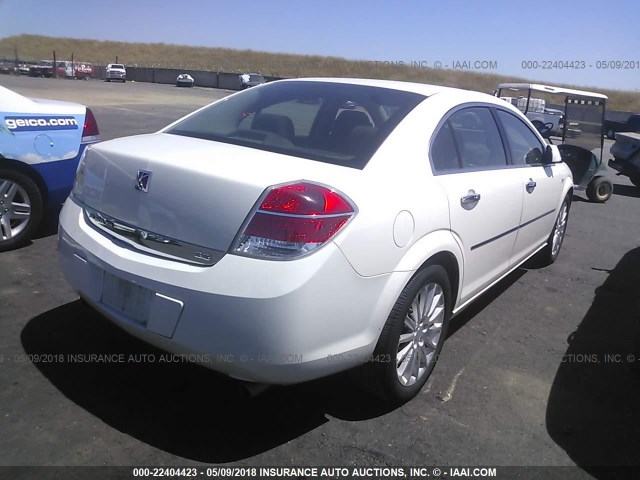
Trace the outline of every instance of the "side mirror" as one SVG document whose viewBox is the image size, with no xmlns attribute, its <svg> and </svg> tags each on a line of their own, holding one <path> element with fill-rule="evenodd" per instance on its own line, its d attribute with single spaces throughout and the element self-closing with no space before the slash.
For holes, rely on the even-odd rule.
<svg viewBox="0 0 640 480">
<path fill-rule="evenodd" d="M 547 145 L 543 154 L 542 163 L 545 165 L 549 165 L 555 163 L 562 163 L 562 158 L 559 150 L 556 145 Z"/>
</svg>

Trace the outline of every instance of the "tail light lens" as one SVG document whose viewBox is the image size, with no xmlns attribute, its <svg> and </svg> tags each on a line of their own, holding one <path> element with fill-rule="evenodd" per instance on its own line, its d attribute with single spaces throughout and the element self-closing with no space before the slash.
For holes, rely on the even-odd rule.
<svg viewBox="0 0 640 480">
<path fill-rule="evenodd" d="M 86 111 L 84 124 L 82 137 L 82 141 L 85 142 L 95 141 L 99 140 L 99 131 L 97 123 L 94 115 L 91 110 L 87 107 Z"/>
<path fill-rule="evenodd" d="M 85 184 L 85 176 L 86 170 L 85 159 L 87 154 L 91 147 L 89 144 L 84 150 L 80 158 L 74 179 L 72 193 L 77 199 L 82 201 L 83 197 L 83 193 Z"/>
<path fill-rule="evenodd" d="M 308 182 L 299 182 L 294 184 L 272 187 L 267 191 L 258 207 L 250 216 L 246 225 L 232 248 L 232 252 L 248 256 L 273 259 L 293 259 L 312 253 L 330 240 L 356 213 L 355 206 L 343 195 L 328 187 Z"/>
</svg>

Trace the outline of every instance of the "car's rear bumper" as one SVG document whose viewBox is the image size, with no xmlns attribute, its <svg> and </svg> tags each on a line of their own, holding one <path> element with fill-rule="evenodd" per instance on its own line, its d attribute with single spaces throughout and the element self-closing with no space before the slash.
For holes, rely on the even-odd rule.
<svg viewBox="0 0 640 480">
<path fill-rule="evenodd" d="M 256 382 L 280 384 L 294 383 L 329 375 L 363 362 L 372 352 L 390 309 L 387 289 L 392 281 L 394 294 L 406 274 L 391 274 L 364 278 L 355 272 L 337 246 L 329 244 L 312 255 L 295 261 L 265 261 L 228 254 L 212 267 L 195 266 L 142 254 L 112 240 L 86 223 L 81 206 L 69 198 L 60 216 L 59 251 L 63 270 L 68 281 L 81 297 L 112 321 L 135 336 L 170 352 L 194 355 L 197 362 L 233 377 Z M 136 288 L 142 288 L 150 302 L 146 324 L 131 318 L 141 313 L 125 314 L 129 307 L 112 308 L 114 277 L 137 287 L 126 287 L 123 296 L 130 295 L 124 302 L 137 300 Z"/>
</svg>

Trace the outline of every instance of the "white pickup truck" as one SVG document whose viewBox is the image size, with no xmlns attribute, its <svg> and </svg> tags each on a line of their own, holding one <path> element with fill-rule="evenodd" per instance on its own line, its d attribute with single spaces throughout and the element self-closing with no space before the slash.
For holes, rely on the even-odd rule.
<svg viewBox="0 0 640 480">
<path fill-rule="evenodd" d="M 106 70 L 106 81 L 109 82 L 113 80 L 118 80 L 122 82 L 126 82 L 126 67 L 122 64 L 108 64 Z"/>
</svg>

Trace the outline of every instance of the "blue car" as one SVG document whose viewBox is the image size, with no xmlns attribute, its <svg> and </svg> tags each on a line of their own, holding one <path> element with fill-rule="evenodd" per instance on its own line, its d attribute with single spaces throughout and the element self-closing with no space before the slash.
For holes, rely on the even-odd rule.
<svg viewBox="0 0 640 480">
<path fill-rule="evenodd" d="M 87 145 L 99 141 L 99 130 L 94 116 L 90 109 L 79 104 L 39 99 L 29 99 L 0 85 L 0 251 L 5 251 L 23 245 L 31 239 L 45 215 L 63 203 L 71 190 L 78 163 Z"/>
</svg>

